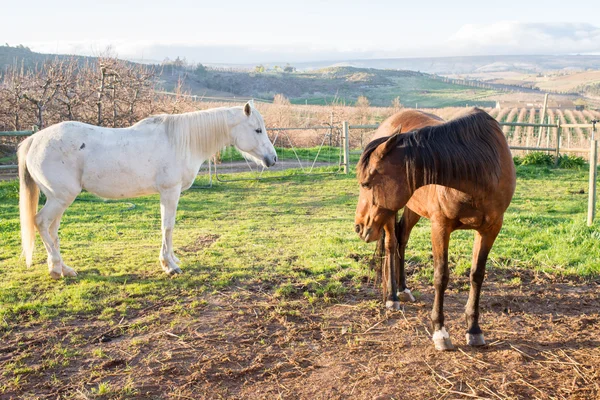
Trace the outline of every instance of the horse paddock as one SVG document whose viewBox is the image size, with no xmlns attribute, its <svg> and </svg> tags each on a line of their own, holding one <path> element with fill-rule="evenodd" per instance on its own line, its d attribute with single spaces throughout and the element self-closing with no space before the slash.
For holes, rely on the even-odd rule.
<svg viewBox="0 0 600 400">
<path fill-rule="evenodd" d="M 472 231 L 454 232 L 449 250 L 451 275 L 445 301 L 446 326 L 457 350 L 437 353 L 432 346 L 429 316 L 433 299 L 430 224 L 424 219 L 414 228 L 407 250 L 408 285 L 418 301 L 405 304 L 400 311 L 385 310 L 373 272 L 368 268 L 375 245 L 362 242 L 352 229 L 358 189 L 355 176 L 298 177 L 264 182 L 243 181 L 219 184 L 210 189 L 185 191 L 181 197 L 173 241 L 184 274 L 172 278 L 163 273 L 158 261 L 160 214 L 157 195 L 121 201 L 105 201 L 83 192 L 64 215 L 61 230 L 63 260 L 78 271 L 78 276 L 55 281 L 48 278 L 45 253 L 38 236 L 33 266 L 28 269 L 20 258 L 17 181 L 0 182 L 0 273 L 0 398 L 149 398 L 164 399 L 229 398 L 383 399 L 530 398 L 587 399 L 600 397 L 600 341 L 595 337 L 600 325 L 598 302 L 600 261 L 600 227 L 585 227 L 587 172 L 519 166 L 516 193 L 489 259 L 481 299 L 481 325 L 488 345 L 472 349 L 464 344 L 464 308 L 468 295 Z"/>
</svg>

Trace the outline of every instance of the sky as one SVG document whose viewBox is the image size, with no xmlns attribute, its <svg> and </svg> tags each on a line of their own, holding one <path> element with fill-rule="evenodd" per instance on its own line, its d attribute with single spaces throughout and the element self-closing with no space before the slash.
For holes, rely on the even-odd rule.
<svg viewBox="0 0 600 400">
<path fill-rule="evenodd" d="M 184 57 L 191 62 L 240 64 L 266 62 L 290 62 L 376 58 L 457 56 L 515 54 L 600 54 L 600 0 L 554 1 L 503 0 L 499 1 L 446 1 L 432 0 L 394 1 L 310 0 L 294 1 L 278 0 L 217 0 L 213 1 L 167 0 L 102 0 L 39 0 L 17 1 L 2 0 L 1 9 L 0 40 L 12 46 L 22 44 L 38 52 L 90 55 L 102 55 L 110 45 L 112 54 L 129 59 L 162 60 L 166 58 Z"/>
</svg>

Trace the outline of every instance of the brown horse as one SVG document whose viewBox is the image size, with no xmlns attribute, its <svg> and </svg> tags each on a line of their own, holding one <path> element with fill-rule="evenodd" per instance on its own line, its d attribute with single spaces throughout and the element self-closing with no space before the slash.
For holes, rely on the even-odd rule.
<svg viewBox="0 0 600 400">
<path fill-rule="evenodd" d="M 402 217 L 395 227 L 396 238 L 399 245 L 398 252 L 394 252 L 395 260 L 394 264 L 396 268 L 395 275 L 399 290 L 398 295 L 401 301 L 416 301 L 406 284 L 405 265 L 405 249 L 412 230 L 422 215 L 428 217 L 440 210 L 439 200 L 441 195 L 444 203 L 463 200 L 462 193 L 453 189 L 437 185 L 429 185 L 416 190 L 404 208 Z M 379 127 L 371 139 L 372 140 L 383 137 L 388 137 L 396 133 L 405 133 L 425 127 L 439 125 L 446 122 L 436 115 L 410 109 L 401 111 L 387 118 Z M 377 268 L 379 276 L 386 266 L 381 266 L 381 261 L 385 247 L 385 233 L 380 237 L 377 249 Z M 452 204 L 452 208 L 460 207 L 460 204 Z M 448 196 L 449 191 L 452 195 Z M 412 210 L 420 210 L 416 212 Z M 397 213 L 395 219 L 397 220 Z"/>
<path fill-rule="evenodd" d="M 471 288 L 466 308 L 467 330 L 467 344 L 474 346 L 486 344 L 479 324 L 479 300 L 488 254 L 501 228 L 504 214 L 512 198 L 516 182 L 514 165 L 507 142 L 497 121 L 482 110 L 475 109 L 467 115 L 446 123 L 435 117 L 424 114 L 417 118 L 415 113 L 409 120 L 415 120 L 417 131 L 376 138 L 368 144 L 358 165 L 357 176 L 361 186 L 355 221 L 356 232 L 367 242 L 379 240 L 385 230 L 386 266 L 383 270 L 383 291 L 387 306 L 399 307 L 398 289 L 406 289 L 403 270 L 404 250 L 411 230 L 422 215 L 432 222 L 431 236 L 434 262 L 434 278 L 435 298 L 431 317 L 434 331 L 433 340 L 437 350 L 449 350 L 454 348 L 444 327 L 443 296 L 449 280 L 448 259 L 448 245 L 451 232 L 457 229 L 476 229 L 471 275 Z M 396 132 L 410 129 L 410 122 L 399 129 L 399 122 L 394 125 L 394 116 L 381 126 Z M 396 213 L 406 205 L 405 214 L 398 225 L 398 240 L 396 236 Z M 401 249 L 397 254 L 398 241 Z"/>
</svg>

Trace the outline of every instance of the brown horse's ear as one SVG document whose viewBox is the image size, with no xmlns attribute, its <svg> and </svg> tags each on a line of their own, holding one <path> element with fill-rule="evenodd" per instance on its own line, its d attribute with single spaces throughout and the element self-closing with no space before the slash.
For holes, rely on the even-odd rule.
<svg viewBox="0 0 600 400">
<path fill-rule="evenodd" d="M 376 151 L 376 155 L 380 158 L 384 157 L 387 154 L 394 149 L 397 145 L 398 139 L 400 134 L 398 133 L 393 134 L 395 135 L 390 136 L 390 138 L 379 146 Z"/>
</svg>

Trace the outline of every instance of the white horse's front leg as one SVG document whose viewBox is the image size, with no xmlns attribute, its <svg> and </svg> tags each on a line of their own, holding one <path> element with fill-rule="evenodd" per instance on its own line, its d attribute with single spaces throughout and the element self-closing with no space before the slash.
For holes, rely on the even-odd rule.
<svg viewBox="0 0 600 400">
<path fill-rule="evenodd" d="M 160 195 L 162 226 L 162 244 L 159 259 L 162 267 L 167 274 L 174 274 L 182 272 L 178 265 L 173 253 L 172 235 L 174 226 L 177 207 L 180 195 L 180 187 L 176 187 L 161 192 Z"/>
</svg>

